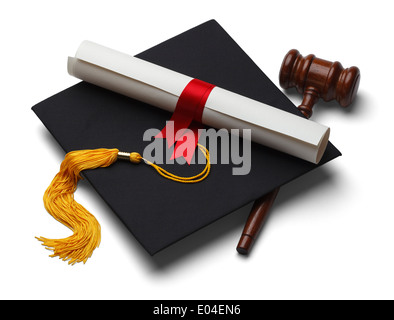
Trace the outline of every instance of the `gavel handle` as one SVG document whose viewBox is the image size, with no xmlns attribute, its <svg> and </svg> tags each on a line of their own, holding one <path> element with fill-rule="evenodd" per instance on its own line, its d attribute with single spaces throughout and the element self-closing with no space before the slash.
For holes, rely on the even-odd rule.
<svg viewBox="0 0 394 320">
<path fill-rule="evenodd" d="M 312 114 L 312 109 L 315 104 L 319 99 L 319 94 L 318 90 L 313 87 L 307 87 L 304 91 L 303 99 L 301 104 L 298 108 L 306 118 L 310 118 Z"/>
<path fill-rule="evenodd" d="M 237 252 L 244 255 L 248 254 L 258 234 L 268 215 L 270 209 L 275 200 L 280 188 L 278 187 L 261 197 L 255 201 L 251 212 L 246 223 L 242 233 L 241 237 L 237 246 Z"/>
<path fill-rule="evenodd" d="M 267 217 L 268 212 L 275 200 L 280 188 L 278 187 L 269 193 L 263 196 L 255 201 L 250 214 L 246 223 L 242 234 L 238 244 L 237 249 L 238 253 L 245 255 L 249 253 L 250 249 Z M 308 120 L 312 113 L 312 106 L 309 110 L 309 105 L 313 104 L 318 100 L 318 95 L 313 87 L 309 87 L 304 97 L 303 102 L 298 108 L 304 115 Z M 304 104 L 308 107 L 303 108 Z"/>
</svg>

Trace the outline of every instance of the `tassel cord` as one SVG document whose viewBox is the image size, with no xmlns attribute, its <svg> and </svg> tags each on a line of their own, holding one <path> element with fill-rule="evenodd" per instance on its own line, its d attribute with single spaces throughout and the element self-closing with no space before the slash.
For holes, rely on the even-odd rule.
<svg viewBox="0 0 394 320">
<path fill-rule="evenodd" d="M 162 176 L 173 181 L 184 183 L 195 183 L 199 182 L 203 180 L 209 175 L 210 171 L 210 159 L 209 152 L 206 147 L 205 147 L 200 144 L 198 144 L 199 149 L 203 153 L 206 158 L 206 165 L 203 171 L 198 174 L 194 176 L 188 177 L 183 177 L 175 175 L 169 172 L 155 164 L 144 158 L 142 158 L 147 164 L 151 166 Z"/>
</svg>

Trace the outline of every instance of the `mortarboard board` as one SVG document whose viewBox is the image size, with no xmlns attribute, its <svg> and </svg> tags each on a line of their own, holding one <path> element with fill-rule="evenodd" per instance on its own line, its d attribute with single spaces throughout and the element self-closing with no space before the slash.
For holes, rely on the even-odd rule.
<svg viewBox="0 0 394 320">
<path fill-rule="evenodd" d="M 175 183 L 152 173 L 151 169 L 146 167 L 135 167 L 120 162 L 108 168 L 84 171 L 84 176 L 147 251 L 153 255 L 164 248 L 280 186 L 339 156 L 339 152 L 330 142 L 320 163 L 316 165 L 252 142 L 251 171 L 246 175 L 232 175 L 233 164 L 213 164 L 209 178 L 200 183 L 189 185 Z M 150 128 L 160 128 L 172 117 L 170 113 L 85 82 L 81 82 L 35 105 L 33 110 L 66 152 L 79 149 L 108 148 L 116 147 L 122 150 L 143 150 L 148 142 L 142 140 L 143 133 Z M 300 112 L 257 66 L 216 21 L 211 20 L 137 55 L 141 59 L 216 85 L 228 90 L 301 116 Z M 174 165 L 177 174 L 188 176 L 201 170 L 200 165 Z M 218 158 L 220 158 L 220 146 L 218 146 Z"/>
</svg>

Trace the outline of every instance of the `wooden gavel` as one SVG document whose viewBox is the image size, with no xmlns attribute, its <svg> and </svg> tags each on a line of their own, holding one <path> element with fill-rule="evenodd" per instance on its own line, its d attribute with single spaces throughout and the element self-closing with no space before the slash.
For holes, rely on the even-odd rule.
<svg viewBox="0 0 394 320">
<path fill-rule="evenodd" d="M 298 108 L 308 119 L 312 114 L 312 109 L 315 103 L 321 98 L 327 102 L 335 99 L 343 107 L 347 107 L 352 103 L 358 90 L 360 78 L 360 70 L 355 66 L 344 69 L 340 62 L 332 62 L 317 58 L 313 54 L 303 57 L 298 50 L 293 49 L 288 52 L 283 61 L 280 72 L 279 79 L 281 87 L 285 89 L 295 87 L 299 93 L 303 94 L 303 101 Z"/>
<path fill-rule="evenodd" d="M 300 54 L 298 50 L 292 49 L 287 54 L 283 60 L 279 76 L 280 86 L 285 89 L 295 87 L 299 93 L 303 94 L 303 99 L 298 108 L 306 118 L 310 118 L 314 104 L 321 98 L 325 101 L 330 101 L 335 99 L 342 107 L 347 107 L 353 102 L 358 90 L 360 79 L 360 72 L 358 68 L 354 66 L 344 69 L 340 62 L 332 62 L 318 58 L 311 54 L 305 57 Z M 261 228 L 267 217 L 268 212 L 275 200 L 279 190 L 279 187 L 269 193 L 256 200 L 244 228 L 236 250 L 241 254 L 248 254 Z"/>
</svg>

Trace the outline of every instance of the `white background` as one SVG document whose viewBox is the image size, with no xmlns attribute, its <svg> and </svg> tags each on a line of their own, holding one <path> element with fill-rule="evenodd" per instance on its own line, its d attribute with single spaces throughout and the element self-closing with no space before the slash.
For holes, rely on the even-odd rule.
<svg viewBox="0 0 394 320">
<path fill-rule="evenodd" d="M 394 25 L 389 1 L 221 1 L 64 1 L 2 1 L 0 5 L 1 57 L 0 81 L 1 85 L 1 136 L 0 299 L 394 299 L 394 239 L 392 146 L 394 110 L 392 95 L 392 40 Z M 42 203 L 43 193 L 56 173 L 64 155 L 60 148 L 30 108 L 42 100 L 78 82 L 66 73 L 66 57 L 73 54 L 82 40 L 88 39 L 127 53 L 136 54 L 212 18 L 217 20 L 275 84 L 279 86 L 278 74 L 283 57 L 293 47 L 305 55 L 312 53 L 323 59 L 340 61 L 345 67 L 358 66 L 362 72 L 358 97 L 352 106 L 345 110 L 335 103 L 318 103 L 311 118 L 332 128 L 331 140 L 342 152 L 343 156 L 282 188 L 268 220 L 250 256 L 239 256 L 235 249 L 250 206 L 236 212 L 187 238 L 153 257 L 147 254 L 86 182 L 81 182 L 75 198 L 94 214 L 102 225 L 102 243 L 87 263 L 71 266 L 56 258 L 48 258 L 49 254 L 34 237 L 63 238 L 71 232 L 47 214 Z M 294 90 L 287 94 L 297 106 L 302 98 Z"/>
</svg>

